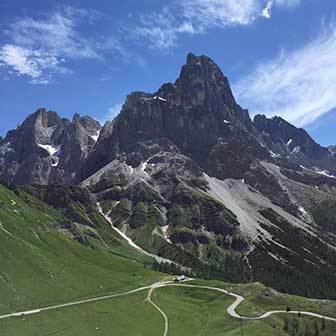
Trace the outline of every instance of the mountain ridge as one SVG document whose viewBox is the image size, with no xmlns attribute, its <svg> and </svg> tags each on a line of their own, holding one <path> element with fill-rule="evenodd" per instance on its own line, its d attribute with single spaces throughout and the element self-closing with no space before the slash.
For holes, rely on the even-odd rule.
<svg viewBox="0 0 336 336">
<path fill-rule="evenodd" d="M 43 109 L 28 117 L 18 129 L 9 132 L 0 148 L 0 175 L 5 183 L 17 185 L 36 185 L 34 195 L 49 203 L 49 199 L 43 190 L 46 184 L 52 194 L 56 183 L 66 187 L 73 184 L 88 193 L 93 200 L 101 205 L 105 215 L 109 217 L 115 226 L 147 251 L 194 269 L 198 276 L 242 281 L 255 279 L 279 289 L 310 296 L 334 295 L 331 284 L 335 281 L 336 259 L 335 229 L 336 207 L 336 160 L 331 150 L 317 144 L 306 131 L 297 128 L 279 117 L 255 116 L 252 121 L 247 110 L 241 108 L 233 96 L 228 79 L 209 57 L 189 54 L 176 82 L 163 84 L 155 93 L 134 92 L 128 95 L 120 113 L 115 119 L 102 126 L 91 118 L 75 115 L 71 121 Z M 294 287 L 299 278 L 300 290 Z"/>
</svg>

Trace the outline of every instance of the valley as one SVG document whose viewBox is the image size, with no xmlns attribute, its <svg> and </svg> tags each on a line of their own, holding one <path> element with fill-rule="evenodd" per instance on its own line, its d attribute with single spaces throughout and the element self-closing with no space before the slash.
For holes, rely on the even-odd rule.
<svg viewBox="0 0 336 336">
<path fill-rule="evenodd" d="M 189 53 L 175 82 L 163 84 L 155 93 L 133 92 L 128 95 L 120 113 L 112 120 L 102 125 L 91 117 L 75 114 L 71 120 L 59 116 L 56 112 L 41 108 L 27 117 L 16 129 L 10 130 L 0 144 L 0 334 L 8 336 L 138 335 L 169 335 L 330 336 L 336 335 L 336 201 L 336 158 L 333 149 L 318 145 L 304 129 L 295 127 L 281 118 L 258 115 L 251 119 L 248 111 L 240 106 L 233 95 L 228 78 L 211 58 Z M 179 283 L 173 279 L 181 273 L 187 279 Z"/>
<path fill-rule="evenodd" d="M 106 242 L 105 247 L 94 241 L 85 246 L 54 227 L 56 221 L 65 220 L 63 212 L 54 209 L 23 191 L 12 191 L 1 186 L 0 193 L 1 206 L 0 211 L 3 220 L 0 235 L 2 241 L 1 294 L 2 292 L 0 326 L 1 333 L 5 335 L 72 335 L 76 334 L 89 335 L 158 335 L 159 331 L 164 335 L 165 327 L 163 315 L 157 310 L 157 306 L 168 320 L 167 335 L 191 335 L 196 332 L 200 335 L 240 335 L 241 327 L 239 315 L 248 316 L 243 319 L 242 329 L 252 335 L 287 335 L 284 330 L 285 320 L 293 321 L 297 319 L 301 328 L 312 325 L 316 322 L 322 335 L 332 335 L 336 328 L 335 302 L 309 299 L 279 293 L 258 283 L 244 284 L 236 284 L 205 280 L 192 280 L 178 284 L 173 282 L 171 275 L 155 272 L 146 266 L 146 256 L 129 245 L 126 240 L 114 235 L 113 230 L 108 231 L 109 235 L 103 233 L 106 226 L 111 225 L 101 216 L 101 238 Z M 306 317 L 304 311 L 331 317 L 331 319 Z M 284 310 L 284 313 L 272 315 L 266 313 L 273 310 Z M 323 332 L 321 320 L 325 324 Z M 16 254 L 21 258 L 12 258 Z M 149 303 L 149 297 L 155 306 Z M 290 311 L 286 312 L 288 306 Z"/>
</svg>

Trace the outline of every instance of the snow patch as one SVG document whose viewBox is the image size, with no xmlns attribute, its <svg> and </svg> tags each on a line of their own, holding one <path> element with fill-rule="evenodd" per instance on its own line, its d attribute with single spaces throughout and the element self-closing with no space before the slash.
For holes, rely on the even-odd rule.
<svg viewBox="0 0 336 336">
<path fill-rule="evenodd" d="M 336 178 L 336 176 L 330 174 L 328 171 L 324 170 L 315 170 L 316 173 L 324 176 L 332 178 Z"/>
<path fill-rule="evenodd" d="M 61 147 L 62 146 L 57 146 L 57 147 L 50 145 L 48 145 L 38 144 L 38 146 L 48 152 L 50 156 L 52 156 L 56 154 L 56 153 L 60 151 Z"/>
<path fill-rule="evenodd" d="M 280 155 L 275 153 L 274 152 L 270 150 L 271 151 L 269 151 L 271 155 L 273 158 L 280 157 Z"/>
<path fill-rule="evenodd" d="M 141 169 L 144 173 L 145 171 L 145 170 L 147 167 L 148 161 L 144 162 L 143 162 L 141 166 Z"/>
<path fill-rule="evenodd" d="M 155 96 L 154 95 L 153 100 L 157 100 L 157 99 L 161 101 L 167 102 L 167 100 L 159 96 Z"/>
<path fill-rule="evenodd" d="M 300 211 L 302 215 L 307 216 L 308 214 L 306 210 L 301 206 L 299 206 L 299 211 Z"/>
<path fill-rule="evenodd" d="M 296 147 L 291 151 L 294 153 L 299 153 L 301 150 L 302 149 L 298 146 Z"/>
<path fill-rule="evenodd" d="M 224 120 L 224 123 L 227 124 L 231 124 L 231 122 L 227 120 Z"/>
<path fill-rule="evenodd" d="M 57 158 L 54 159 L 56 160 L 51 163 L 52 167 L 57 167 L 59 163 L 59 159 Z"/>
<path fill-rule="evenodd" d="M 97 133 L 93 135 L 90 135 L 91 138 L 96 142 L 97 142 L 100 135 L 100 131 L 97 131 Z"/>
<path fill-rule="evenodd" d="M 134 169 L 131 165 L 127 165 L 128 168 L 130 172 L 130 174 L 133 174 L 134 170 Z"/>
<path fill-rule="evenodd" d="M 287 143 L 287 146 L 289 146 L 293 141 L 291 138 Z"/>
</svg>

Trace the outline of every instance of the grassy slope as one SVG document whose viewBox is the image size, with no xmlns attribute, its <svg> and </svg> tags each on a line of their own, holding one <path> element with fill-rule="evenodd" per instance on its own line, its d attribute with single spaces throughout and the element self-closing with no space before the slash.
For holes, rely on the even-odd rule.
<svg viewBox="0 0 336 336">
<path fill-rule="evenodd" d="M 59 310 L 46 312 L 28 317 L 19 317 L 0 321 L 0 329 L 6 336 L 24 336 L 47 335 L 67 336 L 80 335 L 87 336 L 96 334 L 110 336 L 159 336 L 163 334 L 163 318 L 145 299 L 148 293 L 142 292 L 125 297 L 117 298 L 103 302 L 91 303 L 71 308 L 66 308 Z M 242 336 L 240 322 L 227 315 L 226 310 L 227 306 L 233 302 L 231 297 L 204 289 L 195 289 L 176 287 L 168 287 L 155 290 L 152 297 L 153 301 L 161 307 L 168 317 L 169 321 L 169 335 L 180 336 L 208 336 Z M 243 335 L 256 336 L 287 336 L 291 335 L 283 330 L 285 316 L 275 316 L 264 320 L 256 321 L 242 321 Z M 289 316 L 289 322 L 297 318 L 302 332 L 306 329 L 313 330 L 314 319 L 303 317 Z M 326 331 L 321 331 L 321 320 L 316 320 L 320 331 L 320 336 L 331 336 L 336 334 L 336 323 L 326 322 Z"/>
<path fill-rule="evenodd" d="M 161 317 L 152 306 L 144 301 L 147 295 L 146 291 L 126 297 L 117 298 L 112 301 L 100 302 L 56 311 L 44 312 L 38 315 L 32 315 L 31 317 L 10 319 L 4 321 L 0 321 L 0 328 L 5 336 L 25 336 L 46 335 L 69 336 L 79 335 L 83 336 L 100 335 L 118 336 L 127 335 L 137 335 L 156 336 L 160 335 L 163 328 L 163 323 Z"/>
<path fill-rule="evenodd" d="M 109 248 L 103 248 L 93 242 L 94 249 L 80 244 L 54 228 L 55 223 L 63 220 L 62 214 L 26 194 L 18 196 L 14 193 L 0 186 L 0 314 L 58 303 L 68 302 L 74 299 L 104 295 L 110 292 L 119 292 L 158 281 L 163 275 L 144 268 L 142 258 L 121 241 L 101 218 L 97 217 L 97 221 L 101 221 L 99 228 L 101 235 Z M 159 313 L 145 300 L 147 293 L 143 292 L 125 297 L 47 312 L 27 317 L 13 318 L 0 321 L 0 334 L 12 336 L 49 335 L 67 336 L 80 335 L 160 335 L 163 331 L 163 320 Z M 153 300 L 162 307 L 169 317 L 170 325 L 170 335 L 240 335 L 240 323 L 226 314 L 226 307 L 230 304 L 232 299 L 218 293 L 200 289 L 162 288 L 154 292 Z M 237 311 L 241 313 L 256 313 L 289 306 L 293 309 L 304 309 L 336 315 L 335 303 L 329 302 L 323 304 L 301 298 L 279 294 L 258 284 L 234 285 L 216 281 L 197 281 L 201 284 L 228 288 L 244 295 L 248 299 Z M 282 329 L 284 317 L 274 317 L 263 321 L 244 322 L 244 330 L 250 335 L 286 335 Z M 327 330 L 319 335 L 334 335 L 336 331 L 335 323 L 327 323 Z M 301 318 L 301 324 L 310 323 L 310 319 Z"/>
<path fill-rule="evenodd" d="M 259 283 L 236 284 L 226 283 L 214 280 L 213 281 L 195 280 L 190 284 L 209 285 L 225 289 L 241 295 L 246 299 L 237 307 L 237 312 L 242 315 L 251 316 L 258 316 L 270 310 L 286 310 L 288 306 L 293 310 L 302 310 L 320 313 L 336 318 L 336 302 L 332 301 L 309 299 L 303 297 L 281 293 Z"/>
<path fill-rule="evenodd" d="M 4 313 L 36 307 L 65 302 L 78 298 L 95 296 L 104 293 L 119 291 L 151 283 L 161 278 L 160 274 L 146 269 L 141 261 L 141 257 L 123 243 L 118 243 L 107 248 L 102 248 L 97 245 L 92 249 L 82 245 L 72 239 L 65 234 L 52 227 L 63 219 L 61 214 L 35 199 L 28 202 L 24 201 L 14 193 L 0 186 L 0 290 L 1 296 L 0 313 Z M 28 204 L 34 202 L 33 207 Z M 109 241 L 114 241 L 111 236 Z"/>
</svg>

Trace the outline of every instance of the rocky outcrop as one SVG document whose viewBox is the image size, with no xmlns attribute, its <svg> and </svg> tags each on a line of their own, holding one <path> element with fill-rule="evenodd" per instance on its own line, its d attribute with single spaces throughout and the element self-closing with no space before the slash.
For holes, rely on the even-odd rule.
<svg viewBox="0 0 336 336">
<path fill-rule="evenodd" d="M 308 277 L 307 287 L 311 287 L 311 283 L 334 283 L 335 259 L 335 238 L 334 234 L 336 170 L 335 147 L 325 148 L 317 144 L 303 129 L 297 128 L 279 117 L 256 116 L 252 122 L 247 111 L 238 105 L 232 93 L 228 80 L 218 66 L 208 57 L 189 54 L 176 82 L 163 84 L 155 93 L 134 92 L 128 95 L 121 112 L 114 120 L 105 124 L 103 128 L 92 118 L 75 115 L 71 121 L 60 117 L 56 113 L 41 109 L 31 115 L 15 130 L 10 131 L 0 145 L 0 177 L 8 184 L 43 184 L 33 188 L 34 194 L 55 207 L 63 209 L 71 220 L 90 229 L 95 225 L 94 209 L 98 203 L 113 224 L 143 249 L 200 271 L 202 276 L 228 280 L 233 273 L 235 281 L 258 280 L 266 281 L 276 275 L 272 282 L 279 287 L 278 279 L 292 287 L 297 278 Z M 321 273 L 318 282 L 311 274 Z M 93 216 L 82 216 L 83 210 Z M 74 187 L 63 184 L 81 184 Z"/>
<path fill-rule="evenodd" d="M 123 155 L 135 166 L 162 149 L 162 143 L 165 147 L 164 150 L 177 149 L 181 153 L 190 157 L 208 173 L 220 178 L 232 177 L 241 178 L 255 159 L 267 158 L 269 154 L 257 139 L 257 131 L 254 127 L 247 111 L 241 108 L 234 99 L 228 80 L 216 64 L 209 57 L 190 54 L 187 57 L 187 63 L 183 66 L 179 77 L 174 84 L 170 83 L 165 84 L 156 92 L 152 94 L 140 92 L 134 92 L 128 96 L 120 114 L 113 123 L 113 126 L 108 125 L 109 132 L 104 132 L 105 136 L 101 138 L 90 157 L 90 161 L 83 170 L 83 177 L 87 177 L 117 157 Z"/>
<path fill-rule="evenodd" d="M 336 163 L 335 159 L 327 148 L 323 147 L 316 143 L 304 129 L 295 127 L 280 117 L 274 117 L 270 119 L 263 115 L 255 115 L 253 123 L 260 133 L 263 140 L 272 152 L 274 156 L 298 165 L 303 165 L 312 168 L 316 167 L 322 169 L 326 169 L 332 172 L 336 172 Z"/>
<path fill-rule="evenodd" d="M 60 118 L 56 112 L 47 111 L 46 109 L 40 109 L 27 117 L 25 121 L 16 129 L 8 132 L 0 148 L 0 174 L 3 181 L 9 184 L 21 185 L 63 183 L 71 183 L 76 180 L 78 171 L 87 157 L 90 150 L 96 142 L 98 136 L 101 128 L 98 122 L 89 117 L 82 117 L 75 115 L 72 121 L 64 118 Z"/>
<path fill-rule="evenodd" d="M 336 157 L 336 146 L 334 145 L 330 146 L 329 145 L 328 149 L 331 154 L 335 159 Z"/>
</svg>

